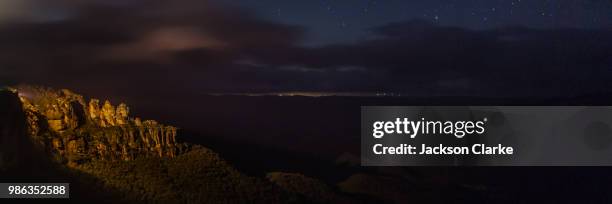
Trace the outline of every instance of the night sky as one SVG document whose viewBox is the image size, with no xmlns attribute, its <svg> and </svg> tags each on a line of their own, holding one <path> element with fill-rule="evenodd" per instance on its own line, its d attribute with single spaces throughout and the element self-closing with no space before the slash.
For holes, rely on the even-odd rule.
<svg viewBox="0 0 612 204">
<path fill-rule="evenodd" d="M 426 0 L 420 1 L 384 0 L 373 1 L 347 0 L 311 0 L 307 1 L 261 0 L 209 1 L 195 0 L 123 0 L 119 1 L 103 0 L 2 0 L 0 7 L 0 84 L 30 83 L 68 88 L 101 95 L 124 95 L 178 93 L 234 93 L 304 91 L 327 92 L 391 92 L 422 96 L 572 96 L 610 93 L 612 77 L 612 2 L 608 0 Z"/>
<path fill-rule="evenodd" d="M 455 26 L 473 29 L 488 29 L 512 25 L 518 25 L 536 28 L 557 28 L 561 27 L 584 28 L 597 28 L 608 27 L 612 18 L 612 2 L 608 0 L 588 0 L 584 1 L 568 0 L 425 0 L 412 1 L 398 0 L 330 0 L 296 1 L 270 0 L 237 0 L 230 4 L 250 9 L 263 18 L 278 22 L 294 25 L 299 25 L 310 29 L 307 44 L 319 45 L 328 43 L 351 42 L 357 42 L 370 38 L 372 34 L 368 29 L 394 22 L 422 19 L 437 24 L 447 26 Z"/>
</svg>

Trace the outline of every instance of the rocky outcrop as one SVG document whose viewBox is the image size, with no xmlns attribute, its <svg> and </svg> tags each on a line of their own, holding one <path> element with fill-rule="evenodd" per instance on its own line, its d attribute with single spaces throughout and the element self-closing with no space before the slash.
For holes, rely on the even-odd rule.
<svg viewBox="0 0 612 204">
<path fill-rule="evenodd" d="M 28 139 L 27 137 L 23 137 L 26 133 L 26 124 L 23 122 L 25 117 L 21 109 L 16 93 L 8 90 L 0 90 L 0 172 L 13 167 L 21 165 L 24 161 L 17 158 L 26 154 L 32 154 L 26 150 L 31 150 Z"/>
<path fill-rule="evenodd" d="M 49 174 L 54 171 L 50 167 L 51 162 L 46 158 L 43 151 L 36 146 L 34 138 L 28 136 L 31 132 L 26 121 L 27 113 L 23 109 L 17 93 L 13 90 L 0 88 L 0 180 L 12 179 L 10 180 L 29 178 L 39 178 L 43 175 Z"/>
<path fill-rule="evenodd" d="M 127 125 L 129 122 L 128 118 L 129 116 L 129 109 L 127 105 L 123 103 L 122 103 L 118 105 L 115 114 L 115 123 L 118 125 Z"/>
<path fill-rule="evenodd" d="M 24 178 L 34 178 L 35 172 L 40 172 L 41 178 L 51 178 L 58 180 L 60 174 L 70 178 L 76 189 L 87 193 L 74 193 L 88 199 L 84 202 L 114 203 L 118 202 L 173 203 L 356 203 L 356 200 L 337 192 L 322 181 L 299 174 L 278 172 L 268 174 L 267 179 L 252 177 L 242 174 L 213 151 L 197 145 L 188 145 L 176 141 L 178 128 L 153 121 L 130 116 L 130 108 L 125 104 L 121 103 L 115 107 L 110 101 L 101 102 L 97 99 L 87 99 L 68 90 L 58 90 L 36 87 L 20 87 L 16 90 L 5 91 L 0 89 L 0 179 L 6 178 L 13 179 L 19 174 Z M 111 201 L 90 199 L 90 193 L 100 193 L 100 197 L 115 199 Z M 53 170 L 58 173 L 49 174 Z"/>
<path fill-rule="evenodd" d="M 129 108 L 124 102 L 115 107 L 108 99 L 101 105 L 99 99 L 90 99 L 87 103 L 84 97 L 67 90 L 57 90 L 30 86 L 17 88 L 26 117 L 29 134 L 41 148 L 54 155 L 57 160 L 71 164 L 76 164 L 88 160 L 132 160 L 139 156 L 174 157 L 185 149 L 185 145 L 177 143 L 176 138 L 178 128 L 168 125 L 164 125 L 152 120 L 142 121 L 138 118 L 131 118 Z"/>
</svg>

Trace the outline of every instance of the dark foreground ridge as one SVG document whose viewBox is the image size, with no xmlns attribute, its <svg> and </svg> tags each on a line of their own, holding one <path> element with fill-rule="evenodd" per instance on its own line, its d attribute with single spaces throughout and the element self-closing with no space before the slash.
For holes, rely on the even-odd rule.
<svg viewBox="0 0 612 204">
<path fill-rule="evenodd" d="M 72 186 L 92 190 L 92 192 L 73 192 L 71 197 L 92 202 L 131 202 L 136 201 L 169 203 L 352 203 L 356 201 L 338 193 L 321 181 L 298 174 L 277 172 L 271 173 L 265 178 L 247 176 L 238 171 L 214 152 L 201 146 L 178 142 L 177 128 L 150 120 L 143 120 L 129 115 L 129 107 L 124 104 L 114 106 L 107 100 L 102 105 L 98 99 L 87 99 L 68 90 L 56 90 L 48 88 L 29 86 L 22 86 L 17 88 L 5 88 L 0 91 L 0 140 L 0 171 L 3 181 L 22 181 L 18 179 L 30 179 L 39 182 L 70 182 Z"/>
</svg>

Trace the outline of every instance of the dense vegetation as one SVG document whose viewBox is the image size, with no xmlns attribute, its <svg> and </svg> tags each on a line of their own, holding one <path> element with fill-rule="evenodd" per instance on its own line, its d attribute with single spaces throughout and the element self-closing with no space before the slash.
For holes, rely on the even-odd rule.
<svg viewBox="0 0 612 204">
<path fill-rule="evenodd" d="M 161 203 L 274 203 L 299 202 L 299 196 L 285 191 L 272 183 L 262 179 L 250 177 L 241 174 L 211 151 L 205 148 L 196 146 L 190 151 L 175 158 L 165 158 L 145 157 L 130 161 L 111 161 L 95 160 L 76 167 L 79 170 L 101 179 L 102 185 L 110 189 L 117 189 L 125 200 L 134 200 Z"/>
</svg>

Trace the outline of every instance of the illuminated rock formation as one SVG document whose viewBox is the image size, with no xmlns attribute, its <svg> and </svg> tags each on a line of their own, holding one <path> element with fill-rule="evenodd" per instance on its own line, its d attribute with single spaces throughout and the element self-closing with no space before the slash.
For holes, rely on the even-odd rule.
<svg viewBox="0 0 612 204">
<path fill-rule="evenodd" d="M 89 116 L 92 121 L 97 122 L 101 119 L 100 113 L 100 109 L 99 100 L 97 99 L 91 99 L 88 105 Z"/>
<path fill-rule="evenodd" d="M 122 103 L 118 105 L 116 111 L 115 120 L 117 125 L 127 125 L 128 123 L 129 108 L 128 108 L 126 104 Z"/>
<path fill-rule="evenodd" d="M 67 90 L 55 90 L 37 87 L 22 87 L 16 90 L 27 92 L 27 97 L 20 97 L 27 119 L 29 135 L 44 149 L 53 154 L 70 165 L 74 165 L 84 161 L 95 159 L 104 160 L 132 160 L 137 157 L 143 156 L 168 157 L 174 157 L 178 155 L 183 145 L 176 142 L 177 131 L 176 127 L 164 125 L 152 120 L 143 121 L 139 118 L 130 118 L 129 113 L 129 108 L 126 104 L 122 103 L 115 107 L 107 99 L 101 107 L 99 99 L 91 99 L 87 104 L 82 96 L 73 93 Z"/>
<path fill-rule="evenodd" d="M 115 126 L 116 124 L 115 116 L 116 112 L 116 111 L 113 105 L 107 100 L 108 101 L 105 101 L 103 106 L 102 107 L 101 114 L 103 123 L 102 124 L 103 127 L 108 127 Z"/>
<path fill-rule="evenodd" d="M 74 195 L 78 196 L 80 191 L 88 193 L 85 202 L 122 202 L 139 201 L 145 203 L 356 203 L 341 196 L 334 195 L 331 188 L 321 181 L 298 174 L 276 173 L 269 174 L 269 180 L 243 175 L 212 150 L 196 145 L 188 145 L 177 142 L 177 127 L 160 124 L 156 121 L 130 117 L 128 105 L 120 104 L 115 107 L 106 100 L 101 107 L 99 100 L 93 99 L 86 101 L 80 96 L 66 90 L 59 91 L 36 87 L 21 87 L 19 97 L 16 91 L 0 91 L 0 155 L 0 171 L 5 178 L 15 179 L 15 175 L 25 175 L 29 178 L 52 178 L 56 180 L 65 176 L 76 186 Z M 90 199 L 89 195 L 99 193 L 102 195 Z M 94 198 L 105 198 L 100 200 Z"/>
</svg>

